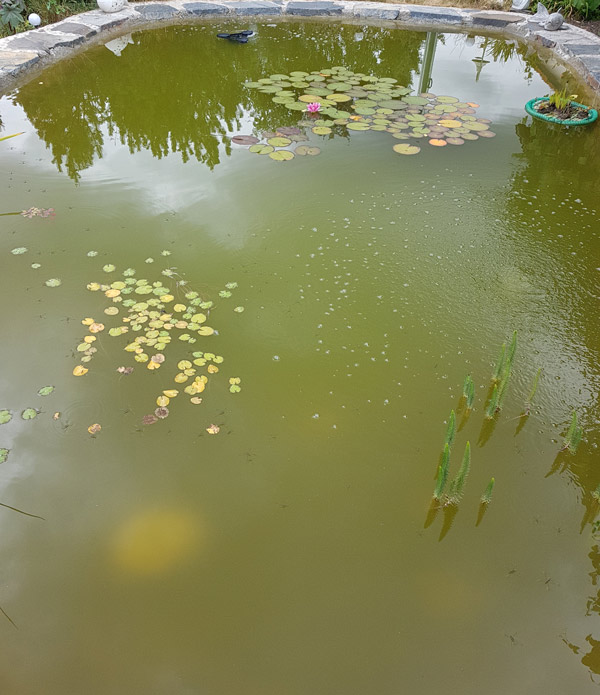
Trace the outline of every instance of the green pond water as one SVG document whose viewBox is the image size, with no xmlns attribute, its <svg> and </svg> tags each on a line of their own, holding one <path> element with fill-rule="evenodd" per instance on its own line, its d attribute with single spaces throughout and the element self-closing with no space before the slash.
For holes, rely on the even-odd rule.
<svg viewBox="0 0 600 695">
<path fill-rule="evenodd" d="M 314 22 L 250 24 L 258 33 L 244 46 L 216 39 L 215 33 L 246 27 L 218 22 L 135 33 L 118 56 L 101 45 L 58 64 L 0 99 L 1 135 L 25 133 L 0 143 L 1 200 L 0 237 L 2 318 L 0 407 L 13 415 L 0 429 L 0 447 L 11 450 L 0 468 L 0 502 L 44 518 L 40 520 L 0 506 L 0 605 L 14 625 L 0 615 L 0 690 L 5 695 L 163 695 L 346 695 L 448 692 L 472 695 L 595 693 L 600 681 L 600 548 L 592 526 L 600 509 L 592 494 L 600 482 L 600 222 L 600 147 L 597 128 L 562 129 L 526 118 L 524 102 L 550 90 L 541 60 L 526 49 L 492 39 Z M 494 136 L 436 148 L 418 137 L 419 154 L 397 155 L 393 132 L 354 132 L 336 124 L 328 135 L 314 135 L 308 116 L 243 83 L 296 71 L 328 73 L 331 68 L 398 80 L 397 85 L 468 102 Z M 458 412 L 449 476 L 456 476 L 467 440 L 471 443 L 471 468 L 459 506 L 430 507 L 450 409 Z M 279 163 L 231 142 L 231 137 L 299 126 L 302 143 L 322 151 Z M 495 360 L 515 329 L 519 342 L 502 410 L 491 422 L 484 418 Z M 164 354 L 153 370 L 122 348 L 147 333 L 149 321 L 160 321 L 144 355 Z M 558 453 L 574 409 L 585 434 L 575 454 Z M 213 353 L 183 384 L 173 381 L 193 352 Z M 166 417 L 147 425 L 163 392 L 175 389 Z M 469 416 L 460 397 L 467 373 L 475 383 L 475 404 Z M 529 417 L 519 418 L 539 367 L 543 370 Z M 160 291 L 172 295 L 160 306 L 139 307 L 132 321 L 131 302 L 159 304 Z M 478 501 L 492 476 L 496 482 L 490 505 Z M 575 80 L 562 76 L 570 91 L 583 95 Z M 20 416 L 27 407 L 40 411 L 31 421 Z M 121 325 L 131 329 L 126 335 L 108 335 Z"/>
</svg>

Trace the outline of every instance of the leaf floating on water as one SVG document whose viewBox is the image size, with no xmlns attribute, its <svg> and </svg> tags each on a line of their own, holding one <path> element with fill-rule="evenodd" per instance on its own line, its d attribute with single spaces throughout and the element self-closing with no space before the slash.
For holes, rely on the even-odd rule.
<svg viewBox="0 0 600 695">
<path fill-rule="evenodd" d="M 38 416 L 38 412 L 36 409 L 30 408 L 26 408 L 26 409 L 22 411 L 21 415 L 22 419 L 27 420 L 31 420 Z"/>
<path fill-rule="evenodd" d="M 305 145 L 301 145 L 295 148 L 295 154 L 302 156 L 308 155 L 315 156 L 321 153 L 321 149 L 318 147 L 314 147 Z"/>
<path fill-rule="evenodd" d="M 114 306 L 110 306 L 104 309 L 104 313 L 111 316 L 116 315 L 119 313 L 119 309 Z"/>
<path fill-rule="evenodd" d="M 312 128 L 312 132 L 317 135 L 326 135 L 330 134 L 333 130 L 329 127 L 327 126 L 316 126 Z"/>
<path fill-rule="evenodd" d="M 151 257 L 145 259 L 145 263 L 150 264 L 154 262 L 154 259 Z"/>
<path fill-rule="evenodd" d="M 6 409 L 2 409 L 1 411 L 0 409 L 0 425 L 5 424 L 7 424 L 12 418 L 12 414 L 10 410 Z"/>
<path fill-rule="evenodd" d="M 98 251 L 92 250 L 88 252 L 87 251 L 87 256 L 90 257 L 94 257 L 98 255 Z"/>
<path fill-rule="evenodd" d="M 41 396 L 45 396 L 49 395 L 55 390 L 55 386 L 46 386 L 39 389 L 38 394 Z"/>
<path fill-rule="evenodd" d="M 160 353 L 157 353 L 151 357 L 151 361 L 155 363 L 160 364 L 164 363 L 165 359 L 166 359 L 164 354 Z"/>
<path fill-rule="evenodd" d="M 197 333 L 202 336 L 209 336 L 214 334 L 215 333 L 215 329 L 209 326 L 201 326 L 200 330 L 199 328 L 197 332 Z"/>
<path fill-rule="evenodd" d="M 10 452 L 10 450 L 6 448 L 0 448 L 0 464 L 5 463 L 8 458 L 8 456 Z"/>
<path fill-rule="evenodd" d="M 39 269 L 41 266 L 41 264 L 37 263 L 32 263 L 31 266 L 32 269 Z"/>
<path fill-rule="evenodd" d="M 257 144 L 250 147 L 248 151 L 261 155 L 267 155 L 273 152 L 274 148 L 269 145 Z"/>
<path fill-rule="evenodd" d="M 231 141 L 235 144 L 246 146 L 253 145 L 259 142 L 259 140 L 257 137 L 249 135 L 238 135 L 231 138 Z"/>
<path fill-rule="evenodd" d="M 152 414 L 148 414 L 150 415 L 145 415 L 142 420 L 143 425 L 150 425 L 154 424 L 158 421 L 158 417 Z"/>
<path fill-rule="evenodd" d="M 274 147 L 285 147 L 291 144 L 291 140 L 289 138 L 276 136 L 267 140 L 268 144 Z"/>
<path fill-rule="evenodd" d="M 29 250 L 25 247 L 19 247 L 11 250 L 11 253 L 14 255 L 21 255 L 27 252 Z"/>
<path fill-rule="evenodd" d="M 220 430 L 220 427 L 214 424 L 212 424 L 205 430 L 210 434 L 218 434 Z"/>
<path fill-rule="evenodd" d="M 57 420 L 60 419 L 61 415 L 61 413 L 57 411 L 57 412 L 54 413 L 52 417 L 53 417 L 53 420 Z"/>
<path fill-rule="evenodd" d="M 429 142 L 430 145 L 438 147 L 443 147 L 447 145 L 447 143 L 445 139 L 430 139 Z"/>
<path fill-rule="evenodd" d="M 242 313 L 244 311 L 244 307 L 242 306 L 238 306 L 234 308 L 234 312 L 238 313 Z"/>
<path fill-rule="evenodd" d="M 175 389 L 167 389 L 169 390 L 164 390 L 163 393 L 166 397 L 170 398 L 174 398 L 178 395 L 179 391 Z"/>
<path fill-rule="evenodd" d="M 114 272 L 116 269 L 115 265 L 111 264 L 107 264 L 102 267 L 104 272 L 109 273 Z"/>
<path fill-rule="evenodd" d="M 88 373 L 88 369 L 80 365 L 78 365 L 74 368 L 73 372 L 73 376 L 82 376 Z"/>
<path fill-rule="evenodd" d="M 130 374 L 134 371 L 134 367 L 133 367 L 119 366 L 116 371 L 119 373 L 126 375 Z"/>
<path fill-rule="evenodd" d="M 92 435 L 95 435 L 99 433 L 102 429 L 100 424 L 96 423 L 91 425 L 87 428 L 88 432 Z"/>
<path fill-rule="evenodd" d="M 45 284 L 49 287 L 56 287 L 60 286 L 62 283 L 61 279 L 56 278 L 52 278 L 47 280 L 46 280 Z"/>
<path fill-rule="evenodd" d="M 209 365 L 207 368 L 208 373 L 212 373 L 211 374 L 220 372 L 219 371 L 219 368 L 215 365 Z"/>
<path fill-rule="evenodd" d="M 193 396 L 195 397 L 190 398 L 190 402 L 194 404 L 198 404 L 202 403 L 202 398 L 197 396 Z"/>
<path fill-rule="evenodd" d="M 294 155 L 291 151 L 285 150 L 278 150 L 269 154 L 269 157 L 275 161 L 288 161 L 293 159 Z"/>
<path fill-rule="evenodd" d="M 154 413 L 157 418 L 161 419 L 165 419 L 169 415 L 169 411 L 167 407 L 159 407 L 155 409 Z"/>
<path fill-rule="evenodd" d="M 398 154 L 407 155 L 412 155 L 416 154 L 420 151 L 420 147 L 414 145 L 406 144 L 400 144 L 394 145 L 392 149 Z"/>
<path fill-rule="evenodd" d="M 219 293 L 219 297 L 224 298 L 228 298 L 232 296 L 232 293 L 229 291 L 225 290 L 221 290 Z"/>
<path fill-rule="evenodd" d="M 100 290 L 100 284 L 95 282 L 94 282 L 87 284 L 87 289 L 91 291 L 96 291 Z"/>
<path fill-rule="evenodd" d="M 89 327 L 89 332 L 94 334 L 103 331 L 105 328 L 104 324 L 96 322 L 93 322 Z"/>
</svg>

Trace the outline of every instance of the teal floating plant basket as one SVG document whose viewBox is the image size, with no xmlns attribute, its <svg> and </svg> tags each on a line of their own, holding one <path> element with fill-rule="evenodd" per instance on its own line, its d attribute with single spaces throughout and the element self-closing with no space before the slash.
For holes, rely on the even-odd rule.
<svg viewBox="0 0 600 695">
<path fill-rule="evenodd" d="M 549 97 L 536 97 L 527 102 L 525 106 L 525 109 L 528 114 L 536 118 L 546 121 L 563 125 L 575 126 L 586 125 L 590 124 L 597 120 L 598 116 L 597 110 L 588 107 L 582 104 L 573 101 L 572 104 L 577 107 L 582 108 L 588 111 L 588 117 L 584 119 L 573 120 L 571 119 L 561 119 L 538 112 L 534 107 L 534 105 L 542 101 L 548 101 Z"/>
</svg>

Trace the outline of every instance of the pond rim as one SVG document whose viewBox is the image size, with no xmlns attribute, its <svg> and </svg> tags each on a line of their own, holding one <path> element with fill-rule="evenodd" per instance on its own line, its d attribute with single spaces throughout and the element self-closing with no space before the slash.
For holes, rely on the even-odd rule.
<svg viewBox="0 0 600 695">
<path fill-rule="evenodd" d="M 355 24 L 371 24 L 401 29 L 420 30 L 434 29 L 455 33 L 474 33 L 518 40 L 551 57 L 585 83 L 589 96 L 590 107 L 600 104 L 600 38 L 581 28 L 566 24 L 558 31 L 547 31 L 531 21 L 531 15 L 500 11 L 369 2 L 353 2 L 346 0 L 225 0 L 221 2 L 190 2 L 184 0 L 127 4 L 120 12 L 104 13 L 98 9 L 75 15 L 43 27 L 0 39 L 0 95 L 29 81 L 50 65 L 123 34 L 165 25 L 203 23 L 207 20 L 244 18 L 256 21 L 277 19 L 294 21 L 306 19 Z"/>
</svg>

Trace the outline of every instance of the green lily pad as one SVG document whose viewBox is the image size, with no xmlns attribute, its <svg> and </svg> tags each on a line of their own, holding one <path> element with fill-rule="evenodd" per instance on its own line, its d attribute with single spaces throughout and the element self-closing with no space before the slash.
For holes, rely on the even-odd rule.
<svg viewBox="0 0 600 695">
<path fill-rule="evenodd" d="M 428 103 L 428 101 L 426 98 L 415 96 L 406 96 L 405 95 L 404 100 L 407 104 L 416 105 L 424 105 Z"/>
<path fill-rule="evenodd" d="M 331 127 L 325 126 L 316 126 L 312 128 L 312 132 L 315 134 L 320 135 L 326 135 L 330 134 L 332 131 Z"/>
<path fill-rule="evenodd" d="M 401 110 L 406 108 L 406 104 L 399 100 L 390 99 L 392 100 L 387 100 L 378 102 L 379 108 L 384 108 L 389 109 L 393 111 Z"/>
<path fill-rule="evenodd" d="M 350 130 L 360 131 L 364 131 L 369 130 L 370 127 L 369 124 L 360 122 L 349 122 L 346 127 Z"/>
<path fill-rule="evenodd" d="M 258 88 L 262 86 L 260 82 L 246 82 L 245 84 L 244 82 L 244 87 L 251 88 Z"/>
<path fill-rule="evenodd" d="M 261 144 L 250 146 L 249 151 L 261 155 L 266 155 L 272 153 L 274 150 L 273 146 Z"/>
<path fill-rule="evenodd" d="M 336 92 L 345 92 L 350 89 L 352 89 L 352 85 L 347 83 L 339 82 L 329 82 L 328 87 L 332 90 Z"/>
<path fill-rule="evenodd" d="M 29 250 L 25 247 L 20 247 L 12 249 L 11 253 L 14 255 L 20 255 L 25 253 Z"/>
<path fill-rule="evenodd" d="M 257 82 L 261 85 L 267 85 L 271 84 L 273 80 L 269 78 L 260 78 Z"/>
<path fill-rule="evenodd" d="M 114 272 L 116 268 L 115 265 L 111 264 L 107 264 L 103 266 L 103 271 L 108 273 L 113 272 Z"/>
<path fill-rule="evenodd" d="M 285 104 L 286 107 L 291 110 L 300 111 L 305 111 L 306 109 L 306 103 L 298 101 L 296 102 L 289 102 Z"/>
<path fill-rule="evenodd" d="M 234 312 L 238 313 L 242 313 L 244 311 L 244 307 L 242 306 L 238 306 L 234 308 Z"/>
<path fill-rule="evenodd" d="M 285 147 L 291 144 L 291 139 L 284 137 L 276 137 L 271 138 L 266 142 L 273 147 Z"/>
<path fill-rule="evenodd" d="M 443 104 L 455 104 L 459 102 L 459 99 L 455 97 L 449 96 L 438 96 L 437 98 L 437 102 Z"/>
<path fill-rule="evenodd" d="M 412 155 L 416 154 L 420 151 L 420 147 L 414 145 L 406 144 L 398 144 L 393 146 L 393 149 L 396 153 L 404 155 Z"/>
<path fill-rule="evenodd" d="M 61 279 L 56 278 L 52 278 L 47 280 L 46 279 L 45 285 L 49 287 L 56 287 L 60 286 L 62 283 Z"/>
<path fill-rule="evenodd" d="M 341 103 L 351 101 L 352 97 L 346 94 L 338 93 L 327 94 L 326 99 L 332 101 L 336 103 Z"/>
<path fill-rule="evenodd" d="M 55 387 L 53 386 L 46 386 L 39 389 L 38 394 L 41 396 L 45 396 L 49 395 L 54 391 Z"/>
<path fill-rule="evenodd" d="M 32 269 L 39 269 L 41 266 L 41 264 L 37 263 L 32 263 L 31 266 Z"/>
<path fill-rule="evenodd" d="M 86 253 L 88 254 L 85 254 L 89 257 L 94 257 L 98 255 L 98 251 L 92 250 Z"/>
<path fill-rule="evenodd" d="M 302 71 L 291 71 L 290 74 L 291 77 L 308 77 L 309 75 L 309 73 Z"/>
<path fill-rule="evenodd" d="M 22 419 L 27 420 L 31 420 L 38 416 L 38 411 L 32 408 L 28 408 L 22 411 L 21 415 Z"/>
<path fill-rule="evenodd" d="M 271 75 L 269 79 L 273 81 L 287 80 L 288 78 L 288 76 L 287 75 L 279 74 L 273 74 L 275 75 Z"/>
<path fill-rule="evenodd" d="M 305 102 L 306 103 L 319 102 L 319 100 L 316 95 L 312 94 L 304 94 L 298 97 L 299 101 Z"/>
<path fill-rule="evenodd" d="M 297 155 L 303 156 L 307 155 L 314 156 L 320 154 L 321 150 L 319 147 L 316 147 L 304 145 L 301 145 L 296 148 L 295 153 Z"/>
<path fill-rule="evenodd" d="M 5 424 L 7 424 L 12 418 L 12 413 L 7 409 L 4 409 L 0 410 L 0 425 Z"/>
<path fill-rule="evenodd" d="M 0 448 L 0 464 L 5 463 L 8 458 L 8 456 L 10 452 L 10 450 L 6 448 Z"/>
<path fill-rule="evenodd" d="M 276 161 L 288 161 L 294 158 L 294 154 L 288 150 L 277 150 L 268 154 L 270 158 Z"/>
</svg>

